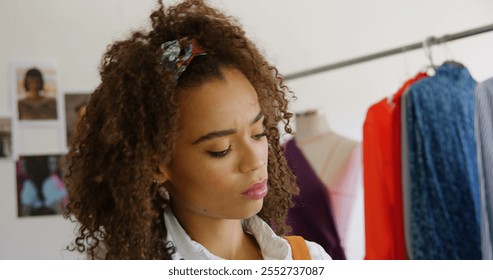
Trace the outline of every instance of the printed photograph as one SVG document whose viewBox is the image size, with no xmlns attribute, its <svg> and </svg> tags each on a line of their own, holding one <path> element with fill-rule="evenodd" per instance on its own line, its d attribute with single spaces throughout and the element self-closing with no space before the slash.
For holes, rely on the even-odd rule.
<svg viewBox="0 0 493 280">
<path fill-rule="evenodd" d="M 15 66 L 15 91 L 17 103 L 18 121 L 58 120 L 57 105 L 58 86 L 57 83 L 57 71 L 54 67 L 48 66 L 38 66 L 33 64 L 28 66 L 24 65 Z"/>
<path fill-rule="evenodd" d="M 64 171 L 62 164 L 64 156 L 60 155 L 41 155 L 37 156 L 20 156 L 19 160 L 16 162 L 17 180 L 18 208 L 18 217 L 31 216 L 58 215 L 65 211 L 68 200 L 67 190 L 63 181 Z"/>
<path fill-rule="evenodd" d="M 12 125 L 11 118 L 4 117 L 0 117 L 0 159 L 12 158 Z"/>
<path fill-rule="evenodd" d="M 76 128 L 79 121 L 82 117 L 85 112 L 86 105 L 89 99 L 90 95 L 89 93 L 65 93 L 65 114 L 66 118 L 67 146 Z"/>
</svg>

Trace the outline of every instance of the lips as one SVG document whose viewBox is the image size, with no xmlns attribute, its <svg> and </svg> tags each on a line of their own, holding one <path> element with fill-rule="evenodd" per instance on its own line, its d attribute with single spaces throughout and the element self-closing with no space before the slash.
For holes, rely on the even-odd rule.
<svg viewBox="0 0 493 280">
<path fill-rule="evenodd" d="M 267 179 L 265 179 L 260 182 L 254 184 L 250 187 L 244 192 L 241 194 L 245 197 L 252 200 L 256 200 L 261 199 L 265 197 L 268 191 L 267 184 Z"/>
</svg>

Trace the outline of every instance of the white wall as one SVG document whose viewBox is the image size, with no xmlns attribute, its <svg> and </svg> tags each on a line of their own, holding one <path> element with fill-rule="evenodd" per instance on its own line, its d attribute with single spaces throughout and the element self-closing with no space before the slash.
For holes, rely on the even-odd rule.
<svg viewBox="0 0 493 280">
<path fill-rule="evenodd" d="M 238 18 L 249 34 L 281 72 L 286 74 L 424 40 L 428 36 L 441 36 L 493 23 L 493 0 L 421 0 L 409 1 L 376 0 L 370 1 L 302 0 L 227 0 L 217 0 L 212 3 Z M 1 0 L 0 8 L 0 114 L 12 112 L 8 83 L 8 62 L 12 60 L 32 60 L 49 59 L 58 62 L 61 92 L 74 89 L 90 90 L 98 84 L 97 66 L 105 47 L 114 40 L 123 37 L 129 30 L 148 25 L 148 15 L 155 5 L 155 0 L 70 0 Z M 299 98 L 292 106 L 294 112 L 316 107 L 325 111 L 332 128 L 339 133 L 358 140 L 362 139 L 362 127 L 367 108 L 380 99 L 393 93 L 408 78 L 413 75 L 427 63 L 424 52 L 419 50 L 287 82 Z M 78 258 L 77 254 L 70 254 L 62 250 L 72 237 L 73 225 L 61 217 L 39 218 L 16 218 L 15 170 L 12 161 L 0 161 L 0 259 L 47 259 Z M 448 43 L 447 47 L 453 54 L 454 59 L 466 65 L 478 82 L 493 75 L 493 32 Z M 25 128 L 18 132 L 24 137 L 17 140 L 19 152 L 62 151 L 63 144 L 52 140 L 50 136 L 60 132 L 56 127 L 43 134 L 35 130 Z M 443 47 L 433 47 L 435 63 L 441 63 L 444 59 Z"/>
</svg>

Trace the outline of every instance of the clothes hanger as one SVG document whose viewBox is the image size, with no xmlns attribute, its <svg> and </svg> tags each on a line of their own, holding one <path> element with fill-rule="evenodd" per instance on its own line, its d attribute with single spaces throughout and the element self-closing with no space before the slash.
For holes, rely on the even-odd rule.
<svg viewBox="0 0 493 280">
<path fill-rule="evenodd" d="M 435 39 L 435 37 L 428 37 L 423 41 L 422 46 L 424 50 L 425 54 L 425 55 L 428 59 L 429 63 L 426 67 L 424 71 L 429 75 L 427 76 L 433 76 L 436 72 L 437 67 L 436 66 L 433 61 L 432 49 L 431 48 Z"/>
<path fill-rule="evenodd" d="M 406 55 L 406 54 L 408 50 L 407 46 L 405 46 L 401 48 L 401 55 L 403 59 L 404 71 L 404 79 L 397 84 L 401 85 L 411 77 L 408 62 Z M 396 105 L 394 101 L 394 93 L 391 94 L 386 97 L 387 103 L 387 104 L 393 108 L 395 108 Z"/>
<path fill-rule="evenodd" d="M 445 60 L 444 64 L 446 63 L 454 66 L 461 67 L 465 67 L 463 64 L 457 61 L 453 58 L 454 56 L 452 52 L 448 47 L 446 44 L 446 42 L 448 42 L 449 35 L 445 35 L 439 39 L 439 44 L 441 47 L 445 55 L 446 60 Z"/>
<path fill-rule="evenodd" d="M 401 50 L 401 52 L 403 60 L 404 70 L 404 74 L 406 78 L 406 79 L 411 76 L 411 74 L 409 68 L 408 60 L 406 54 L 408 50 L 407 47 L 402 47 Z"/>
</svg>

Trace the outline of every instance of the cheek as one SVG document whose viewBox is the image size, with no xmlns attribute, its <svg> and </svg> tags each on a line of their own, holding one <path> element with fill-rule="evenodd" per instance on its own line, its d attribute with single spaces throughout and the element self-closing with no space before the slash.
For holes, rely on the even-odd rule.
<svg viewBox="0 0 493 280">
<path fill-rule="evenodd" d="M 201 178 L 203 183 L 215 189 L 222 189 L 226 188 L 231 183 L 229 179 L 233 178 L 231 176 L 233 172 L 234 164 L 231 160 L 227 159 L 221 159 L 217 160 L 208 161 L 202 166 L 204 171 Z"/>
<path fill-rule="evenodd" d="M 260 159 L 265 160 L 267 163 L 268 161 L 268 159 L 269 145 L 267 140 L 263 141 L 261 142 L 263 143 L 260 143 L 257 149 L 257 154 L 258 154 Z"/>
<path fill-rule="evenodd" d="M 213 169 L 211 170 L 207 170 L 210 172 L 207 172 L 207 176 L 204 176 L 204 177 L 209 184 L 218 185 L 218 186 L 223 185 L 224 179 L 225 179 L 225 175 L 224 173 L 216 172 L 218 171 Z"/>
<path fill-rule="evenodd" d="M 229 168 L 231 168 L 231 163 L 221 160 L 209 160 L 202 157 L 187 157 L 187 160 L 183 160 L 185 157 L 174 165 L 171 171 L 172 176 L 171 181 L 177 185 L 197 188 L 202 189 L 211 188 L 218 189 L 225 188 L 228 184 L 227 180 L 229 172 Z"/>
</svg>

